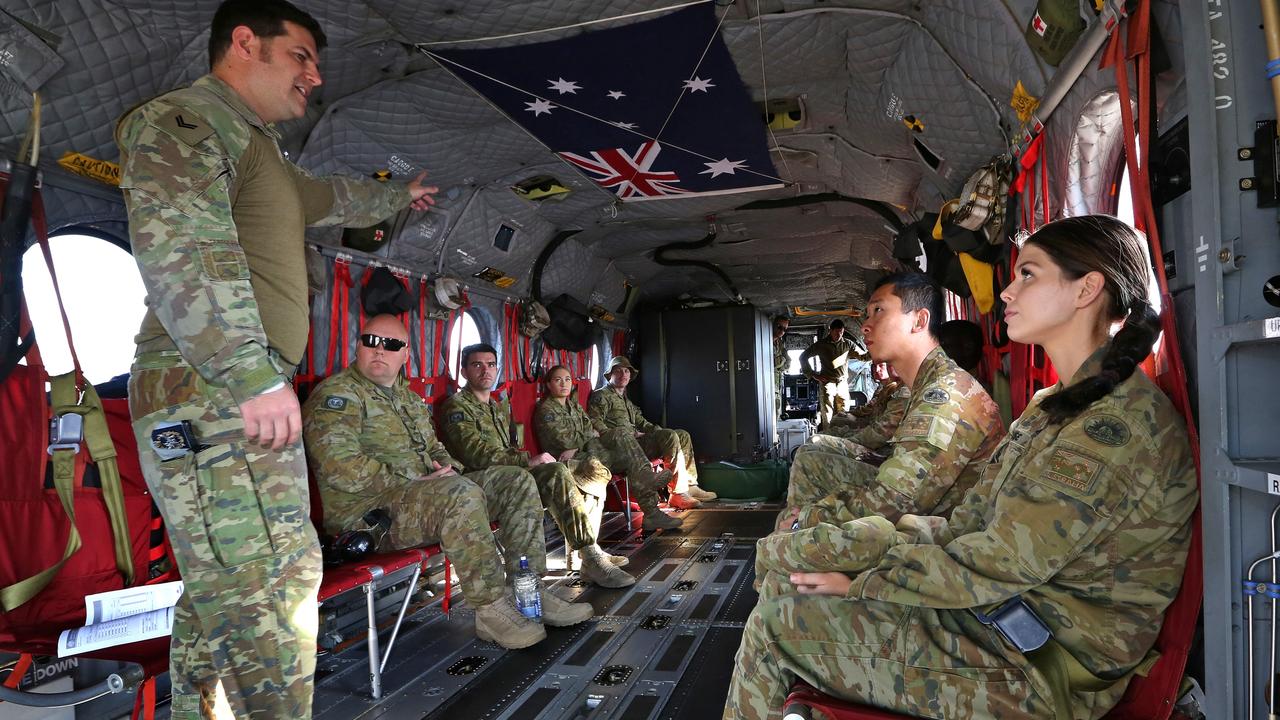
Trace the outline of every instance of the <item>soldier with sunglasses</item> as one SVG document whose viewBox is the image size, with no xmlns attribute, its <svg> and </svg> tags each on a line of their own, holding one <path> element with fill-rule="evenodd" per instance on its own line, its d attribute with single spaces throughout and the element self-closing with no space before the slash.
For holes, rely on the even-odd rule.
<svg viewBox="0 0 1280 720">
<path fill-rule="evenodd" d="M 542 506 L 533 476 L 521 468 L 505 466 L 465 470 L 436 437 L 428 406 L 409 388 L 400 371 L 408 359 L 407 332 L 397 317 L 383 314 L 368 321 L 361 336 L 355 364 L 317 385 L 303 407 L 305 444 L 310 465 L 316 477 L 325 511 L 325 532 L 335 534 L 362 526 L 365 513 L 383 508 L 392 518 L 387 547 L 404 548 L 439 541 L 456 567 L 469 603 L 476 608 L 476 635 L 508 648 L 524 648 L 547 637 L 543 625 L 518 613 L 509 584 L 524 555 L 533 567 L 545 567 L 545 545 L 541 524 Z M 566 602 L 543 593 L 543 624 L 572 625 L 591 617 L 591 606 Z M 499 522 L 497 538 L 506 551 L 500 558 L 490 533 L 490 521 Z"/>
</svg>

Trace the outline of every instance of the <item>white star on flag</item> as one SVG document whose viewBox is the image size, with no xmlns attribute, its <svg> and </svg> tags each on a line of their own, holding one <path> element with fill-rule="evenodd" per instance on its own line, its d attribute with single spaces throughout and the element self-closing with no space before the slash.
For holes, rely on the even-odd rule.
<svg viewBox="0 0 1280 720">
<path fill-rule="evenodd" d="M 580 87 L 575 81 L 568 81 L 562 78 L 555 81 L 550 81 L 549 89 L 555 90 L 562 94 L 575 94 Z"/>
<path fill-rule="evenodd" d="M 711 174 L 712 178 L 717 177 L 722 174 L 727 174 L 731 175 L 735 174 L 735 170 L 745 168 L 745 160 L 733 161 L 726 158 L 719 161 L 704 164 L 708 169 L 700 172 L 699 174 Z"/>
<path fill-rule="evenodd" d="M 623 92 L 615 90 L 607 92 L 607 96 L 612 99 L 616 100 L 626 96 Z"/>
<path fill-rule="evenodd" d="M 631 130 L 636 129 L 637 125 L 633 123 L 629 123 L 625 122 L 617 121 L 610 124 L 623 129 Z"/>
<path fill-rule="evenodd" d="M 555 106 L 548 101 L 543 99 L 539 99 L 533 102 L 526 102 L 526 110 L 534 113 L 535 117 L 545 113 L 548 115 Z"/>
<path fill-rule="evenodd" d="M 684 81 L 683 88 L 691 91 L 689 92 L 707 92 L 708 88 L 715 87 L 710 78 L 704 80 L 695 76 L 693 79 Z"/>
</svg>

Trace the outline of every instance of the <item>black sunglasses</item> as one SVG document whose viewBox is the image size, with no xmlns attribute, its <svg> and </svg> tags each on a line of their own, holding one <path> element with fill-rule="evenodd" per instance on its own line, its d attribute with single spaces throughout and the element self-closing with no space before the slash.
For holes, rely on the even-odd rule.
<svg viewBox="0 0 1280 720">
<path fill-rule="evenodd" d="M 362 334 L 359 339 L 362 345 L 367 348 L 376 348 L 380 345 L 386 350 L 390 352 L 395 352 L 400 350 L 407 346 L 406 341 L 388 337 L 384 337 L 372 334 Z"/>
</svg>

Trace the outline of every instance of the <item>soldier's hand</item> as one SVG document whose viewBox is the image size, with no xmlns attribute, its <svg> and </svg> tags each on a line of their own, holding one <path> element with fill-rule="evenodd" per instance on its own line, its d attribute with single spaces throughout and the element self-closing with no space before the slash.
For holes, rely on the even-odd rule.
<svg viewBox="0 0 1280 720">
<path fill-rule="evenodd" d="M 843 597 L 847 594 L 852 583 L 851 578 L 840 572 L 800 573 L 795 571 L 788 576 L 790 580 L 800 594 L 826 595 Z"/>
<path fill-rule="evenodd" d="M 543 464 L 556 462 L 556 459 L 548 453 L 543 452 L 536 456 L 530 458 L 529 465 L 531 467 L 535 467 Z"/>
<path fill-rule="evenodd" d="M 435 203 L 434 195 L 440 190 L 437 186 L 427 186 L 422 184 L 427 173 L 425 170 L 407 184 L 407 188 L 410 193 L 412 200 L 410 205 L 413 209 L 421 211 L 429 210 Z"/>
<path fill-rule="evenodd" d="M 291 386 L 286 384 L 280 389 L 260 394 L 242 403 L 240 409 L 244 423 L 246 440 L 277 452 L 287 445 L 295 444 L 300 438 L 302 425 L 298 400 Z"/>
<path fill-rule="evenodd" d="M 573 458 L 576 454 L 577 450 L 576 448 L 571 448 L 561 453 L 558 457 L 558 461 L 563 462 L 567 462 Z"/>
<path fill-rule="evenodd" d="M 793 507 L 787 512 L 779 518 L 776 528 L 777 531 L 784 531 L 788 532 L 792 530 L 794 524 L 799 518 L 801 510 L 797 507 Z"/>
<path fill-rule="evenodd" d="M 427 475 L 423 476 L 423 480 L 429 480 L 456 475 L 457 473 L 451 465 L 444 465 L 442 466 L 433 462 L 437 469 Z"/>
</svg>

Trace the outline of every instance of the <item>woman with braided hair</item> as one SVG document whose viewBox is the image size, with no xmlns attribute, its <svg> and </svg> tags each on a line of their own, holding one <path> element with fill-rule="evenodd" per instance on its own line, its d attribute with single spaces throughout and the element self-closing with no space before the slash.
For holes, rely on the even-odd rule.
<svg viewBox="0 0 1280 720">
<path fill-rule="evenodd" d="M 949 518 L 906 515 L 895 524 L 852 507 L 813 505 L 802 514 L 796 530 L 764 537 L 758 545 L 757 570 L 761 601 L 746 624 L 724 718 L 778 718 L 790 684 L 798 677 L 834 696 L 924 717 L 1094 719 L 1116 705 L 1133 674 L 1149 670 L 1164 612 L 1180 588 L 1198 495 L 1195 472 L 1184 423 L 1171 403 L 1136 366 L 1148 355 L 1159 330 L 1158 316 L 1147 300 L 1150 266 L 1144 240 L 1116 218 L 1099 215 L 1064 219 L 1046 225 L 1025 241 L 1011 282 L 1003 291 L 1010 339 L 1042 346 L 1065 382 L 1038 392 L 982 472 L 981 480 Z"/>
</svg>

